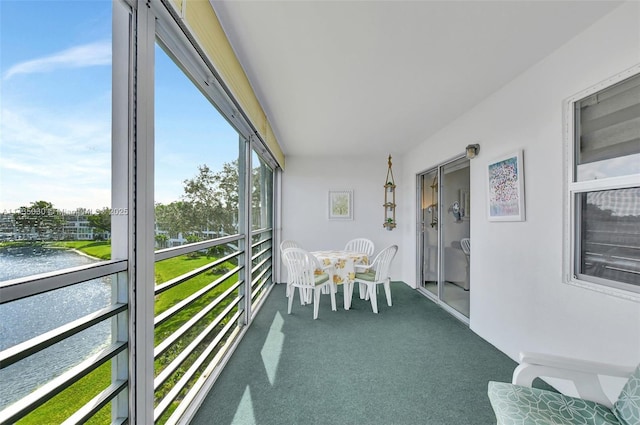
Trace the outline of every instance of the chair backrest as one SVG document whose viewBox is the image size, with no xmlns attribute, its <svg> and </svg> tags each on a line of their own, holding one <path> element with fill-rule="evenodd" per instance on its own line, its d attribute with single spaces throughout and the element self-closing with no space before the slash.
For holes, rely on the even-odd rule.
<svg viewBox="0 0 640 425">
<path fill-rule="evenodd" d="M 463 251 L 465 255 L 470 255 L 470 239 L 468 238 L 464 238 L 460 240 L 460 243 Z"/>
<path fill-rule="evenodd" d="M 365 253 L 369 256 L 373 255 L 375 249 L 374 244 L 371 240 L 364 238 L 357 238 L 347 242 L 345 249 L 347 251 L 351 251 L 356 252 Z"/>
<path fill-rule="evenodd" d="M 282 252 L 285 250 L 283 249 L 292 248 L 302 248 L 302 247 L 297 241 L 291 240 L 285 240 L 280 243 L 280 251 Z"/>
<path fill-rule="evenodd" d="M 302 247 L 297 241 L 291 240 L 285 240 L 280 243 L 280 251 L 282 260 L 286 266 L 286 261 L 283 255 L 285 249 L 290 248 L 302 248 Z"/>
<path fill-rule="evenodd" d="M 390 277 L 390 265 L 396 254 L 398 249 L 398 245 L 391 245 L 380 252 L 376 257 L 372 265 L 375 269 L 376 274 L 375 281 L 378 282 L 385 280 Z"/>
<path fill-rule="evenodd" d="M 315 285 L 315 278 L 314 274 L 315 270 L 315 263 L 313 260 L 311 255 L 304 248 L 285 248 L 282 255 L 284 263 L 287 267 L 288 273 L 288 284 L 299 287 L 309 287 L 313 288 Z"/>
</svg>

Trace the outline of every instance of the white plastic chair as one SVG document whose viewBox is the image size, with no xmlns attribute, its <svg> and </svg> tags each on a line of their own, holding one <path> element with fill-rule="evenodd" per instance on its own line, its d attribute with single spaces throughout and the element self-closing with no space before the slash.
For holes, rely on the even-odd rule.
<svg viewBox="0 0 640 425">
<path fill-rule="evenodd" d="M 281 252 L 288 248 L 302 248 L 302 247 L 297 241 L 291 240 L 285 240 L 280 243 L 280 248 Z"/>
<path fill-rule="evenodd" d="M 364 238 L 357 238 L 347 242 L 345 249 L 346 251 L 350 251 L 362 253 L 366 253 L 368 256 L 372 256 L 375 248 L 374 244 L 371 240 Z"/>
<path fill-rule="evenodd" d="M 513 372 L 512 385 L 531 387 L 535 378 L 539 377 L 558 378 L 572 381 L 580 398 L 602 404 L 608 407 L 612 407 L 613 403 L 604 391 L 600 376 L 607 376 L 627 378 L 634 373 L 636 366 L 630 365 L 616 365 L 609 363 L 604 363 L 575 358 L 571 358 L 544 353 L 530 352 L 520 352 L 520 363 Z"/>
<path fill-rule="evenodd" d="M 490 381 L 488 385 L 488 396 L 498 424 L 532 423 L 595 424 L 640 424 L 640 366 L 625 366 L 539 353 L 520 353 L 520 364 L 514 371 L 512 383 Z M 572 381 L 578 394 L 567 395 L 553 391 L 531 388 L 532 382 L 537 377 L 562 379 Z M 612 400 L 604 391 L 602 378 L 611 378 L 627 378 L 617 400 Z"/>
<path fill-rule="evenodd" d="M 303 249 L 299 248 L 286 248 L 283 253 L 283 259 L 288 269 L 289 276 L 288 311 L 290 315 L 295 294 L 295 288 L 299 289 L 301 295 L 301 299 L 307 299 L 307 294 L 313 292 L 314 298 L 314 319 L 317 319 L 318 315 L 320 296 L 323 288 L 327 287 L 331 298 L 332 310 L 336 312 L 336 306 L 335 291 L 333 283 L 333 274 L 330 269 L 328 273 L 322 273 L 316 274 L 318 263 L 315 257 Z"/>
<path fill-rule="evenodd" d="M 280 243 L 280 251 L 283 263 L 284 263 L 286 267 L 286 263 L 283 256 L 284 250 L 288 248 L 302 248 L 302 247 L 297 241 L 291 240 L 285 240 Z M 287 298 L 288 297 L 290 288 L 289 287 L 289 281 L 287 282 L 286 291 L 285 290 Z M 301 293 L 301 303 L 304 303 L 303 298 Z"/>
<path fill-rule="evenodd" d="M 398 249 L 398 245 L 391 245 L 380 252 L 376 257 L 371 265 L 356 265 L 356 272 L 354 281 L 366 287 L 365 299 L 370 299 L 371 305 L 374 313 L 378 314 L 377 299 L 377 284 L 383 284 L 388 305 L 392 306 L 390 283 L 390 266 L 392 261 L 396 254 Z M 348 289 L 349 293 L 348 298 L 350 308 L 352 298 L 353 286 L 350 284 Z"/>
<path fill-rule="evenodd" d="M 356 238 L 348 241 L 345 247 L 345 251 L 350 251 L 362 253 L 366 253 L 370 260 L 373 255 L 375 248 L 373 241 L 365 238 Z M 364 285 L 360 284 L 359 287 L 359 291 L 360 299 L 365 299 L 365 289 Z"/>
<path fill-rule="evenodd" d="M 467 261 L 469 261 L 470 253 L 470 239 L 468 238 L 464 238 L 460 240 L 460 244 L 462 249 L 464 253 L 467 258 Z"/>
</svg>

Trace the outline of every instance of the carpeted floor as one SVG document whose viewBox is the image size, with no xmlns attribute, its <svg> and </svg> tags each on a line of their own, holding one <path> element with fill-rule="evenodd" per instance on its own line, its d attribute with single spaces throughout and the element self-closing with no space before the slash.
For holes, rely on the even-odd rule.
<svg viewBox="0 0 640 425">
<path fill-rule="evenodd" d="M 472 332 L 463 324 L 402 282 L 393 282 L 392 286 L 393 306 L 388 308 L 382 289 L 378 299 L 380 314 L 373 314 L 369 302 L 359 299 L 355 292 L 351 311 L 344 311 L 341 291 L 337 295 L 338 312 L 331 311 L 328 294 L 322 296 L 318 321 L 313 319 L 313 305 L 301 306 L 296 295 L 291 316 L 287 314 L 287 306 L 283 285 L 276 286 L 196 415 L 191 424 L 255 424 L 259 425 L 338 424 L 371 424 L 484 425 L 495 424 L 495 418 L 487 396 L 487 385 L 490 380 L 510 382 L 516 363 Z"/>
</svg>

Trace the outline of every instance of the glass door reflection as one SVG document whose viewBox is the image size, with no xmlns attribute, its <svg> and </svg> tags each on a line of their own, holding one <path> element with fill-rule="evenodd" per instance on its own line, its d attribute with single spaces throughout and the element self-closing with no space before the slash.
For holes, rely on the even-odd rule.
<svg viewBox="0 0 640 425">
<path fill-rule="evenodd" d="M 470 285 L 469 250 L 465 249 L 470 243 L 470 185 L 469 160 L 463 157 L 438 166 L 418 176 L 419 192 L 419 250 L 420 254 L 419 277 L 420 285 L 427 295 L 444 305 L 446 309 L 469 319 L 470 309 Z"/>
</svg>

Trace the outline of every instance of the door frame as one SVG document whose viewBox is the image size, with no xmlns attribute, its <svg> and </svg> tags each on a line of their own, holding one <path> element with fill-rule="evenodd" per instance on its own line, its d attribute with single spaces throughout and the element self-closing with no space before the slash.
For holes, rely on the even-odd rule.
<svg viewBox="0 0 640 425">
<path fill-rule="evenodd" d="M 416 174 L 416 286 L 417 291 L 431 300 L 453 316 L 468 326 L 470 325 L 470 317 L 465 316 L 454 308 L 449 306 L 443 299 L 443 266 L 444 260 L 442 254 L 443 243 L 442 218 L 446 211 L 442 211 L 443 207 L 443 192 L 441 188 L 444 167 L 465 157 L 465 154 L 460 154 L 426 169 Z M 438 209 L 437 214 L 439 218 L 437 224 L 438 243 L 437 258 L 437 295 L 424 288 L 423 272 L 424 262 L 424 244 L 423 240 L 424 226 L 422 208 L 422 196 L 423 192 L 422 177 L 427 174 L 431 173 L 437 171 L 438 187 L 438 199 L 437 197 Z"/>
</svg>

